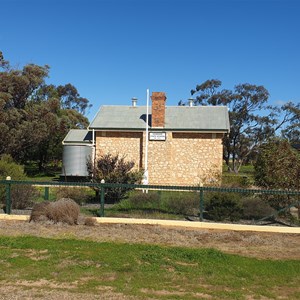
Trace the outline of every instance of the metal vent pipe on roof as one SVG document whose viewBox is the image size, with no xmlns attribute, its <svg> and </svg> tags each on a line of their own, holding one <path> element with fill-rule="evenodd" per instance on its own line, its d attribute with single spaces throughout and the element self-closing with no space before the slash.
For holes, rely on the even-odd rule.
<svg viewBox="0 0 300 300">
<path fill-rule="evenodd" d="M 139 100 L 135 97 L 133 97 L 132 100 L 132 105 L 134 108 L 137 104 L 137 100 Z"/>
<path fill-rule="evenodd" d="M 189 98 L 188 100 L 190 108 L 191 107 L 194 105 L 194 99 L 193 98 Z"/>
</svg>

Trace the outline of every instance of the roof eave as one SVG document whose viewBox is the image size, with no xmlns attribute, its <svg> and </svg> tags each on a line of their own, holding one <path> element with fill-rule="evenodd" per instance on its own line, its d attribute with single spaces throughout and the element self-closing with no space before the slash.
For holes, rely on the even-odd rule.
<svg viewBox="0 0 300 300">
<path fill-rule="evenodd" d="M 218 133 L 229 133 L 229 130 L 227 129 L 205 129 L 185 128 L 175 128 L 149 127 L 149 130 L 152 131 L 163 131 L 182 132 L 206 132 L 213 133 L 211 132 Z M 90 127 L 90 129 L 100 131 L 144 131 L 147 129 L 145 128 L 122 128 L 102 127 Z"/>
<path fill-rule="evenodd" d="M 77 141 L 63 141 L 62 144 L 65 145 L 82 145 L 91 146 L 92 144 L 92 142 L 91 141 L 87 142 Z"/>
</svg>

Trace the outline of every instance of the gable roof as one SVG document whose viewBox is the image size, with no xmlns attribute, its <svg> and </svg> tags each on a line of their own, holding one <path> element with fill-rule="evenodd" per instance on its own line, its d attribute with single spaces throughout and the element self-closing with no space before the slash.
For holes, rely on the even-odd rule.
<svg viewBox="0 0 300 300">
<path fill-rule="evenodd" d="M 165 124 L 164 128 L 155 128 L 155 130 L 174 131 L 206 131 L 229 132 L 229 118 L 227 106 L 166 106 L 165 113 Z M 102 106 L 89 126 L 89 129 L 108 130 L 145 130 L 146 122 L 146 106 Z M 151 127 L 151 107 L 149 107 L 149 124 Z"/>
<path fill-rule="evenodd" d="M 63 141 L 63 144 L 70 144 L 74 143 L 79 144 L 91 144 L 92 142 L 92 132 L 88 130 L 84 129 L 71 129 L 66 136 Z"/>
</svg>

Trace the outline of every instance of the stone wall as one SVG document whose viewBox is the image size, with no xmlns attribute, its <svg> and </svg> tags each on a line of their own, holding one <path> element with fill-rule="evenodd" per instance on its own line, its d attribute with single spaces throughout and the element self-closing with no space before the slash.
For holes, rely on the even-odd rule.
<svg viewBox="0 0 300 300">
<path fill-rule="evenodd" d="M 191 182 L 197 185 L 204 185 L 217 183 L 221 178 L 223 158 L 223 150 L 222 139 L 223 135 L 219 134 L 219 135 L 208 133 L 173 133 L 172 146 L 172 164 L 174 168 L 173 179 L 176 182 L 187 185 Z"/>
<path fill-rule="evenodd" d="M 135 166 L 139 169 L 143 168 L 142 156 L 141 154 L 143 150 L 143 132 L 108 132 L 102 131 L 104 132 L 96 132 L 96 157 L 109 153 L 114 155 L 118 154 L 122 156 L 125 156 L 127 160 L 131 160 L 135 161 Z"/>
<path fill-rule="evenodd" d="M 170 185 L 198 185 L 217 184 L 222 172 L 223 152 L 222 140 L 223 134 L 207 133 L 179 133 L 166 132 L 166 141 L 149 141 L 148 158 L 149 184 Z M 144 168 L 145 142 L 145 132 L 97 132 L 96 139 L 96 156 L 106 153 L 125 155 L 128 160 L 134 160 L 138 169 Z"/>
</svg>

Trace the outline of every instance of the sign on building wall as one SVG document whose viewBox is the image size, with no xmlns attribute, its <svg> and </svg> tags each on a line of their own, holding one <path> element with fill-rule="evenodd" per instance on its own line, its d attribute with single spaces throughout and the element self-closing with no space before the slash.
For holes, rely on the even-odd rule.
<svg viewBox="0 0 300 300">
<path fill-rule="evenodd" d="M 166 139 L 166 132 L 150 132 L 149 135 L 149 140 L 152 141 L 165 141 Z"/>
</svg>

